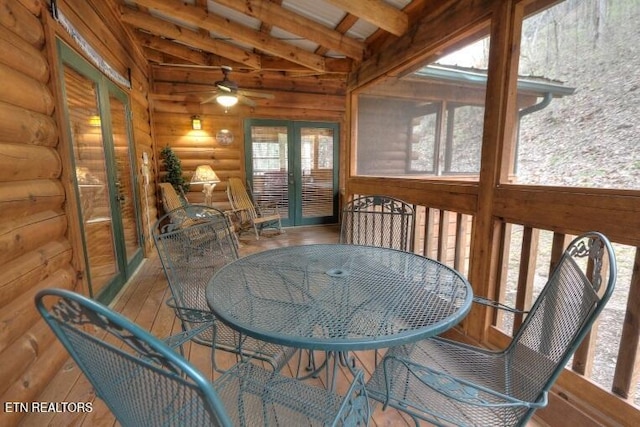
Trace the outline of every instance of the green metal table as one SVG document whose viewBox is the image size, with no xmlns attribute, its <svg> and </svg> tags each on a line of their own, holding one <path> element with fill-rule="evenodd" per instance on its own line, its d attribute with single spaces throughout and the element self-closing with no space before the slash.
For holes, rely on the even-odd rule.
<svg viewBox="0 0 640 427">
<path fill-rule="evenodd" d="M 218 319 L 244 334 L 265 341 L 302 349 L 341 353 L 359 350 L 385 348 L 419 340 L 443 332 L 457 324 L 471 310 L 472 290 L 467 280 L 455 270 L 437 261 L 407 252 L 377 247 L 336 244 L 321 244 L 284 247 L 253 254 L 237 260 L 221 268 L 210 281 L 206 290 L 208 304 Z"/>
</svg>

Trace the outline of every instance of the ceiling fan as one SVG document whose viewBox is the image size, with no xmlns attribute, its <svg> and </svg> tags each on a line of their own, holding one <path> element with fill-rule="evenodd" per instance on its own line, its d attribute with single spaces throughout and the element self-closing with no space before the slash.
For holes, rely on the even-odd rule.
<svg viewBox="0 0 640 427">
<path fill-rule="evenodd" d="M 275 97 L 271 94 L 253 91 L 243 90 L 239 88 L 237 83 L 229 79 L 229 75 L 233 69 L 229 66 L 222 66 L 221 69 L 223 73 L 223 79 L 215 82 L 216 89 L 214 94 L 202 101 L 203 104 L 215 101 L 226 109 L 235 105 L 239 102 L 246 105 L 254 107 L 257 104 L 249 97 L 256 97 L 268 99 L 272 99 Z"/>
</svg>

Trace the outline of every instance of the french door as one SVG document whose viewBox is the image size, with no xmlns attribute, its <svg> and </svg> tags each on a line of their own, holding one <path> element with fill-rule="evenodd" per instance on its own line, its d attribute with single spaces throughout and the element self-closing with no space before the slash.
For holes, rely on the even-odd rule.
<svg viewBox="0 0 640 427">
<path fill-rule="evenodd" d="M 337 123 L 285 121 L 253 119 L 245 121 L 245 145 L 247 177 L 253 192 L 254 199 L 260 204 L 277 204 L 284 224 L 289 226 L 333 223 L 337 223 L 338 191 L 338 178 L 339 128 Z"/>
<path fill-rule="evenodd" d="M 90 296 L 106 303 L 111 300 L 141 262 L 143 256 L 141 244 L 141 228 L 138 216 L 134 149 L 131 134 L 129 101 L 126 93 L 62 42 L 58 41 L 62 73 L 62 86 L 69 134 L 71 138 L 71 157 L 75 174 L 75 184 L 81 228 L 85 263 Z"/>
</svg>

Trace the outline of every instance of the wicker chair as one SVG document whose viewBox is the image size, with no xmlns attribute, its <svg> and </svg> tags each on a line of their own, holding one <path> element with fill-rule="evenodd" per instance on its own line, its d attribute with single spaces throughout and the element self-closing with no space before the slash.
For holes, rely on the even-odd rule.
<svg viewBox="0 0 640 427">
<path fill-rule="evenodd" d="M 440 338 L 434 338 L 390 349 L 368 383 L 367 388 L 371 397 L 411 415 L 417 423 L 421 418 L 437 425 L 473 425 L 486 426 L 525 425 L 536 409 L 547 405 L 547 393 L 588 332 L 613 292 L 616 276 L 616 264 L 614 254 L 608 239 L 599 233 L 591 232 L 578 237 L 570 243 L 509 346 L 501 351 L 491 351 Z"/>
<path fill-rule="evenodd" d="M 181 199 L 180 197 L 171 183 L 165 183 L 160 183 L 159 187 L 161 191 L 161 196 L 165 212 L 168 212 L 172 210 L 176 209 L 185 205 L 186 199 Z"/>
<path fill-rule="evenodd" d="M 227 191 L 228 198 L 234 213 L 238 216 L 241 230 L 245 230 L 249 227 L 253 227 L 257 239 L 259 239 L 261 231 L 265 228 L 273 228 L 278 230 L 278 232 L 282 232 L 281 218 L 277 206 L 254 205 L 253 201 L 242 182 L 239 178 L 230 177 L 228 182 Z"/>
<path fill-rule="evenodd" d="M 197 205 L 189 205 L 168 212 L 158 220 L 152 231 L 157 250 L 173 297 L 168 302 L 182 323 L 182 327 L 189 339 L 200 344 L 212 346 L 212 362 L 215 369 L 219 371 L 215 350 L 221 350 L 266 361 L 277 371 L 285 365 L 296 350 L 259 341 L 239 334 L 224 324 L 216 321 L 208 306 L 205 295 L 205 289 L 209 281 L 217 270 L 238 257 L 236 244 L 225 214 L 214 208 Z"/>
<path fill-rule="evenodd" d="M 357 197 L 345 205 L 342 214 L 340 241 L 342 243 L 384 247 L 412 252 L 413 248 L 414 222 L 414 210 L 412 206 L 403 201 L 391 197 L 378 195 Z"/>
<path fill-rule="evenodd" d="M 242 362 L 234 366 L 212 383 L 179 354 L 125 317 L 94 301 L 70 291 L 52 289 L 39 292 L 36 296 L 36 305 L 41 314 L 96 390 L 97 396 L 103 400 L 122 426 L 226 426 L 327 425 L 365 425 L 369 417 L 369 408 L 361 372 L 357 374 L 346 394 L 342 396 L 266 370 L 254 364 Z"/>
</svg>

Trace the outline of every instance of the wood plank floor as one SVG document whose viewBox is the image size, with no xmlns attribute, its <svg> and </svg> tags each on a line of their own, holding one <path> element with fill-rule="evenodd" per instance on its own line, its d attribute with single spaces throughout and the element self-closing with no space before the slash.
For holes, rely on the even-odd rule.
<svg viewBox="0 0 640 427">
<path fill-rule="evenodd" d="M 169 296 L 169 292 L 165 277 L 156 253 L 152 252 L 132 279 L 120 293 L 111 305 L 114 309 L 159 337 L 165 337 L 180 330 L 180 325 L 170 308 L 164 303 Z M 49 402 L 93 402 L 93 411 L 85 414 L 68 412 L 58 413 L 30 413 L 21 422 L 21 426 L 111 426 L 118 425 L 105 404 L 96 397 L 92 388 L 72 360 L 68 360 L 37 400 Z M 334 226 L 287 228 L 285 233 L 278 235 L 266 235 L 257 241 L 252 233 L 244 233 L 240 239 L 240 256 L 267 249 L 298 244 L 325 243 L 334 243 L 338 241 L 338 229 Z M 194 344 L 185 346 L 185 356 L 205 374 L 215 379 L 217 375 L 212 372 L 209 347 Z M 410 418 L 394 410 L 382 411 L 379 404 L 373 414 L 371 426 L 403 426 L 414 425 Z M 363 368 L 368 378 L 374 365 L 372 352 L 363 352 L 356 354 L 359 366 Z M 337 383 L 338 392 L 345 391 L 349 381 L 349 373 L 341 369 Z M 222 366 L 231 366 L 235 361 L 235 357 L 218 351 L 218 360 Z M 284 372 L 290 374 L 295 371 L 298 357 L 294 357 Z M 321 374 L 318 379 L 309 380 L 323 386 L 326 379 Z"/>
</svg>

